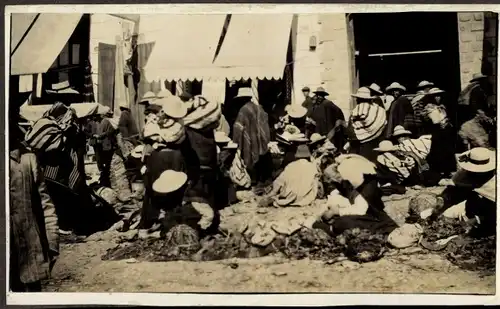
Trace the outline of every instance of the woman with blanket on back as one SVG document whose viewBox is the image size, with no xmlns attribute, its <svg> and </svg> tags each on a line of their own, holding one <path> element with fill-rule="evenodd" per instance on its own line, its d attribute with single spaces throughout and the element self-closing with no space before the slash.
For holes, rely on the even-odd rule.
<svg viewBox="0 0 500 309">
<path fill-rule="evenodd" d="M 32 127 L 27 133 L 25 139 L 28 146 L 36 152 L 44 171 L 48 191 L 56 207 L 61 230 L 72 230 L 78 234 L 86 234 L 91 233 L 91 227 L 88 223 L 90 219 L 89 215 L 94 206 L 85 178 L 83 158 L 79 154 L 80 148 L 83 143 L 80 139 L 84 137 L 81 133 L 78 125 L 75 110 L 59 102 L 53 105 Z"/>
<path fill-rule="evenodd" d="M 270 141 L 270 130 L 268 122 L 268 115 L 260 105 L 252 101 L 252 90 L 249 88 L 240 88 L 235 99 L 240 100 L 245 100 L 246 102 L 240 110 L 233 126 L 233 141 L 239 146 L 242 158 L 247 168 L 252 179 L 253 184 L 265 185 L 270 180 L 272 173 L 272 160 L 268 150 L 268 145 Z"/>
</svg>

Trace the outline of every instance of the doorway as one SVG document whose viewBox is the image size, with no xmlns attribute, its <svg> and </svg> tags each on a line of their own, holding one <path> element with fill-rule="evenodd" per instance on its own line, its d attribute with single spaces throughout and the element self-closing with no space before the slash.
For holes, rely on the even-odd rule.
<svg viewBox="0 0 500 309">
<path fill-rule="evenodd" d="M 447 102 L 456 102 L 460 89 L 460 73 L 459 50 L 458 23 L 456 13 L 426 12 L 405 12 L 403 13 L 352 14 L 356 55 L 355 63 L 360 85 L 368 85 L 375 82 L 385 89 L 390 83 L 396 81 L 404 85 L 410 93 L 415 93 L 417 84 L 423 80 L 431 81 L 448 93 Z"/>
</svg>

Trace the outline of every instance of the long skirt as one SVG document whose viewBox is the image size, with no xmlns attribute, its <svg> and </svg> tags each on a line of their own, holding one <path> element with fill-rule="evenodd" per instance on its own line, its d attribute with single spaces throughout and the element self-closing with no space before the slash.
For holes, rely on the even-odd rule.
<svg viewBox="0 0 500 309">
<path fill-rule="evenodd" d="M 118 199 L 122 202 L 126 202 L 131 200 L 132 195 L 131 188 L 124 163 L 120 156 L 114 153 L 111 160 L 110 171 L 110 177 L 111 187 L 117 194 Z"/>
</svg>

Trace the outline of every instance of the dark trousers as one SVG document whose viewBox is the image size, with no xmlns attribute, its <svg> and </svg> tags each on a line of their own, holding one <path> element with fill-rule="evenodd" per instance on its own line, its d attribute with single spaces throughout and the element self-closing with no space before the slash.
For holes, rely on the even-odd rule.
<svg viewBox="0 0 500 309">
<path fill-rule="evenodd" d="M 113 156 L 114 151 L 102 151 L 102 150 L 97 153 L 96 154 L 96 159 L 99 171 L 100 171 L 100 177 L 99 181 L 101 186 L 107 187 L 111 187 L 110 174 L 111 161 Z"/>
</svg>

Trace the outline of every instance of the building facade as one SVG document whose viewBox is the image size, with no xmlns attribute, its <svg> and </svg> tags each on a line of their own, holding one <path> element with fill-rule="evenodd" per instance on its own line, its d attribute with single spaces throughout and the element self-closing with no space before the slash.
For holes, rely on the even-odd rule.
<svg viewBox="0 0 500 309">
<path fill-rule="evenodd" d="M 372 82 L 378 82 L 380 86 L 386 87 L 390 81 L 398 81 L 405 84 L 411 93 L 419 80 L 427 79 L 434 82 L 440 87 L 449 92 L 452 98 L 456 98 L 460 90 L 467 85 L 473 74 L 481 72 L 489 76 L 496 95 L 497 50 L 498 30 L 498 14 L 485 12 L 434 13 L 366 14 L 299 14 L 293 31 L 296 31 L 294 46 L 294 77 L 295 101 L 302 102 L 300 90 L 303 86 L 308 86 L 312 89 L 322 86 L 330 93 L 330 97 L 343 111 L 348 117 L 353 104 L 350 94 L 360 86 L 368 85 Z M 416 29 L 414 33 L 403 32 L 410 28 Z M 416 23 L 415 27 L 407 27 L 412 23 Z M 400 43 L 392 45 L 392 41 Z"/>
</svg>

